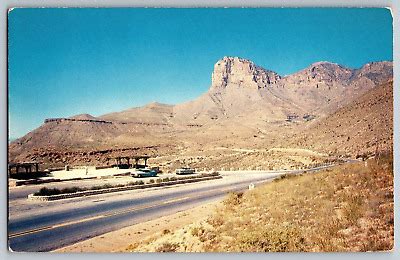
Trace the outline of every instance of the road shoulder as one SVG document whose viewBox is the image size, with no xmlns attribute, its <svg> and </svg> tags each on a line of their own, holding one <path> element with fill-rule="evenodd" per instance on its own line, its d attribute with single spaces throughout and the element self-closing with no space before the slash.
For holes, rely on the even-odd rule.
<svg viewBox="0 0 400 260">
<path fill-rule="evenodd" d="M 138 242 L 145 240 L 150 240 L 162 235 L 163 233 L 177 229 L 206 218 L 210 216 L 221 202 L 212 202 L 188 210 L 182 211 L 177 213 L 130 226 L 92 238 L 77 243 L 69 246 L 58 249 L 52 252 L 62 253 L 77 252 L 97 252 L 101 253 L 108 252 L 128 252 L 129 247 Z"/>
</svg>

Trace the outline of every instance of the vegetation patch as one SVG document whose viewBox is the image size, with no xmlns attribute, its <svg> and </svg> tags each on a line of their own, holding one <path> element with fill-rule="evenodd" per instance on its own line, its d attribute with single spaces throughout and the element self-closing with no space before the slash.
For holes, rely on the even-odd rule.
<svg viewBox="0 0 400 260">
<path fill-rule="evenodd" d="M 96 190 L 107 189 L 112 188 L 125 187 L 130 186 L 141 185 L 145 183 L 142 181 L 137 181 L 135 182 L 130 182 L 127 184 L 118 184 L 114 185 L 108 184 L 101 185 L 89 187 L 75 187 L 77 186 L 66 188 L 61 189 L 55 188 L 48 188 L 44 187 L 39 190 L 39 191 L 33 194 L 36 196 L 46 196 L 57 195 L 73 193 L 85 191 Z"/>
<path fill-rule="evenodd" d="M 224 205 L 228 207 L 231 206 L 236 206 L 240 204 L 241 204 L 243 197 L 243 192 L 230 192 L 227 197 L 224 201 Z"/>
<path fill-rule="evenodd" d="M 162 244 L 161 246 L 157 248 L 156 252 L 175 252 L 176 250 L 179 246 L 179 244 L 166 242 L 167 243 Z"/>
<path fill-rule="evenodd" d="M 393 168 L 392 154 L 362 162 L 342 165 L 315 173 L 281 177 L 278 181 L 269 183 L 243 193 L 230 193 L 211 217 L 170 233 L 162 235 L 158 240 L 173 243 L 165 246 L 157 240 L 148 243 L 139 244 L 135 251 L 156 251 L 169 249 L 181 252 L 297 252 L 375 251 L 392 250 L 394 243 Z"/>
<path fill-rule="evenodd" d="M 280 180 L 293 178 L 297 175 L 291 174 L 283 174 L 278 177 L 279 178 L 274 179 L 274 182 L 280 181 Z M 308 172 L 303 172 L 306 173 Z"/>
<path fill-rule="evenodd" d="M 76 192 L 85 190 L 84 188 L 74 187 L 61 189 L 55 188 L 49 188 L 43 187 L 37 192 L 33 194 L 36 196 L 47 196 L 64 194 L 69 193 L 76 193 Z"/>
<path fill-rule="evenodd" d="M 49 188 L 43 187 L 37 192 L 32 195 L 37 196 L 48 196 L 65 194 L 74 193 L 85 191 L 91 191 L 105 189 L 135 186 L 140 185 L 144 185 L 145 183 L 142 179 L 137 181 L 133 181 L 126 184 L 118 184 L 114 185 L 108 184 L 101 185 L 89 187 L 76 187 L 76 186 L 68 188 L 61 189 L 55 188 Z M 159 178 L 155 180 L 150 178 L 149 182 L 150 184 L 157 183 L 163 183 L 181 180 L 196 179 L 202 179 L 200 178 L 219 176 L 219 173 L 215 172 L 210 173 L 206 173 L 192 176 L 174 177 Z"/>
</svg>

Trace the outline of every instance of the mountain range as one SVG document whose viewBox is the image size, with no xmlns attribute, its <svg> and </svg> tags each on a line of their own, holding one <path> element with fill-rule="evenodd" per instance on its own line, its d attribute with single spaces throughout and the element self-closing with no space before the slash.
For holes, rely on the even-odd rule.
<svg viewBox="0 0 400 260">
<path fill-rule="evenodd" d="M 341 155 L 354 156 L 363 153 L 372 153 L 378 144 L 383 149 L 392 149 L 393 127 L 393 63 L 388 61 L 368 63 L 358 69 L 351 69 L 331 62 L 317 62 L 291 75 L 282 76 L 275 72 L 263 68 L 246 59 L 235 57 L 224 57 L 214 65 L 211 85 L 208 91 L 194 100 L 175 105 L 170 105 L 154 102 L 142 107 L 137 107 L 96 117 L 86 114 L 63 118 L 46 119 L 43 125 L 23 137 L 11 142 L 9 146 L 9 161 L 38 161 L 47 166 L 59 166 L 67 164 L 91 164 L 102 165 L 108 163 L 108 158 L 120 155 L 149 154 L 153 156 L 155 163 L 162 164 L 167 168 L 181 165 L 227 167 L 239 165 L 253 166 L 264 159 L 268 166 L 274 166 L 284 161 L 288 164 L 305 164 L 309 161 L 296 158 L 309 154 Z M 285 149 L 284 156 L 275 155 Z"/>
</svg>

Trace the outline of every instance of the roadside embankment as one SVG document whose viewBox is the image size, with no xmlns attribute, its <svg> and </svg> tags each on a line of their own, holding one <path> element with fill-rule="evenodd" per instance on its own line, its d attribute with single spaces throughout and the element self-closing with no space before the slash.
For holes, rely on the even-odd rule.
<svg viewBox="0 0 400 260">
<path fill-rule="evenodd" d="M 127 251 L 141 252 L 293 252 L 304 251 L 308 252 L 355 251 L 373 251 L 392 250 L 394 243 L 393 162 L 392 155 L 357 163 L 343 165 L 321 171 L 317 174 L 285 175 L 273 182 L 243 193 L 231 193 L 210 217 L 156 237 L 139 240 L 131 239 L 131 245 L 125 248 Z"/>
</svg>

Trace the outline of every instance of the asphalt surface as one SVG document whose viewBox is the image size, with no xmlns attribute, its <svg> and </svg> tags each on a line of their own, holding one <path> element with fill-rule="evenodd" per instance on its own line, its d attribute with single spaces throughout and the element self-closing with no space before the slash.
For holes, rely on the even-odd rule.
<svg viewBox="0 0 400 260">
<path fill-rule="evenodd" d="M 49 251 L 69 245 L 96 236 L 125 227 L 192 208 L 209 202 L 222 199 L 228 192 L 246 190 L 250 183 L 257 184 L 270 181 L 282 174 L 282 172 L 259 173 L 250 175 L 246 174 L 236 173 L 232 176 L 226 175 L 223 179 L 191 184 L 185 184 L 174 187 L 137 192 L 133 191 L 120 192 L 113 194 L 108 194 L 51 202 L 42 202 L 30 205 L 25 209 L 21 207 L 20 214 L 10 214 L 8 228 L 9 246 L 11 250 L 21 252 L 34 252 Z M 33 187 L 26 187 L 26 190 L 22 189 L 10 193 L 10 200 L 20 201 L 22 196 L 31 191 Z M 298 173 L 302 171 L 287 171 L 284 173 Z M 327 167 L 319 167 L 310 170 L 314 171 Z"/>
</svg>

